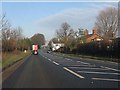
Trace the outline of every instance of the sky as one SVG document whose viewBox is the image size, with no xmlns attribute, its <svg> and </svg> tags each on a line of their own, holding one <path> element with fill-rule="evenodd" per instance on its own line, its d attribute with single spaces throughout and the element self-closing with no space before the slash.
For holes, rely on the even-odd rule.
<svg viewBox="0 0 120 90">
<path fill-rule="evenodd" d="M 116 2 L 2 2 L 2 12 L 5 13 L 6 13 L 7 18 L 13 27 L 17 27 L 18 26 L 22 27 L 24 36 L 28 37 L 32 37 L 34 34 L 39 33 L 44 34 L 46 40 L 48 41 L 55 36 L 56 29 L 59 29 L 61 24 L 64 22 L 66 22 L 75 30 L 77 30 L 79 28 L 83 28 L 88 29 L 91 34 L 91 32 L 97 17 L 100 11 L 108 7 L 117 7 L 118 3 Z"/>
</svg>

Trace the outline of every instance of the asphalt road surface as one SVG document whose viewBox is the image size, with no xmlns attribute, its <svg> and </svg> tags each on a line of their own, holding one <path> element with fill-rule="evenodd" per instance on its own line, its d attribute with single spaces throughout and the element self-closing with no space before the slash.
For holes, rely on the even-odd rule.
<svg viewBox="0 0 120 90">
<path fill-rule="evenodd" d="M 120 75 L 120 70 L 118 70 L 118 64 L 113 63 L 96 61 L 92 60 L 84 60 L 81 58 L 66 58 L 61 55 L 53 53 L 48 53 L 41 51 L 40 50 L 38 55 L 32 55 L 13 73 L 2 83 L 2 88 L 120 88 L 118 87 L 120 84 L 120 79 L 118 79 Z"/>
</svg>

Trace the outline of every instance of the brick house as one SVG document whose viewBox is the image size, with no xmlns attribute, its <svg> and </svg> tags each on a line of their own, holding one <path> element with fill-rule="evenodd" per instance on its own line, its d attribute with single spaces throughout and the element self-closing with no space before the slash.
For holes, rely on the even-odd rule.
<svg viewBox="0 0 120 90">
<path fill-rule="evenodd" d="M 83 43 L 87 43 L 95 41 L 100 41 L 104 39 L 99 35 L 97 34 L 97 30 L 94 28 L 93 27 L 92 34 L 88 34 L 88 30 L 85 30 L 84 32 L 84 36 L 81 37 L 81 39 Z"/>
</svg>

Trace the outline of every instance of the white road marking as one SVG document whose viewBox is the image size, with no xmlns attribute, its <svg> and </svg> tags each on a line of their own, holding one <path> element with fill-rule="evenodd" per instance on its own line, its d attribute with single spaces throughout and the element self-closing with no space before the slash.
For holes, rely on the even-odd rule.
<svg viewBox="0 0 120 90">
<path fill-rule="evenodd" d="M 80 67 L 68 67 L 71 68 L 75 69 L 73 68 L 78 69 L 94 69 L 103 70 L 107 70 L 109 69 L 101 68 L 92 68 Z"/>
<path fill-rule="evenodd" d="M 119 73 L 112 73 L 100 72 L 95 72 L 83 71 L 76 71 L 79 73 L 85 73 L 98 74 L 107 74 L 116 75 L 120 75 Z"/>
<path fill-rule="evenodd" d="M 116 71 L 120 71 L 120 70 L 119 70 L 112 68 L 102 66 L 100 67 L 104 68 Z"/>
<path fill-rule="evenodd" d="M 51 61 L 51 59 L 47 59 L 50 61 Z"/>
<path fill-rule="evenodd" d="M 44 56 L 44 58 L 48 58 L 46 57 Z"/>
<path fill-rule="evenodd" d="M 86 78 L 76 73 L 69 69 L 65 67 L 63 67 L 64 69 L 73 74 L 80 78 Z"/>
<path fill-rule="evenodd" d="M 98 80 L 102 80 L 113 81 L 118 81 L 116 82 L 120 81 L 120 80 L 116 79 L 111 79 L 99 78 L 93 78 L 91 79 Z"/>
<path fill-rule="evenodd" d="M 76 61 L 81 63 L 84 64 L 91 64 L 89 63 L 83 62 L 81 61 Z"/>
<path fill-rule="evenodd" d="M 82 61 L 78 61 L 76 62 L 80 62 Z"/>
<path fill-rule="evenodd" d="M 53 61 L 54 64 L 59 65 L 57 62 Z"/>
<path fill-rule="evenodd" d="M 87 66 L 94 66 L 92 65 L 70 65 L 73 67 L 85 66 L 89 67 Z"/>
<path fill-rule="evenodd" d="M 71 61 L 72 61 L 72 59 L 66 58 L 64 59 Z"/>
</svg>

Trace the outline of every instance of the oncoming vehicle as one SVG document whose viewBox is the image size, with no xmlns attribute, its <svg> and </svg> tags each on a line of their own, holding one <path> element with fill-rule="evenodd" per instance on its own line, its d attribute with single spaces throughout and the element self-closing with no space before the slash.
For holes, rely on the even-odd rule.
<svg viewBox="0 0 120 90">
<path fill-rule="evenodd" d="M 36 45 L 32 45 L 32 51 L 34 55 L 37 55 L 38 53 L 38 45 L 34 44 Z"/>
</svg>

